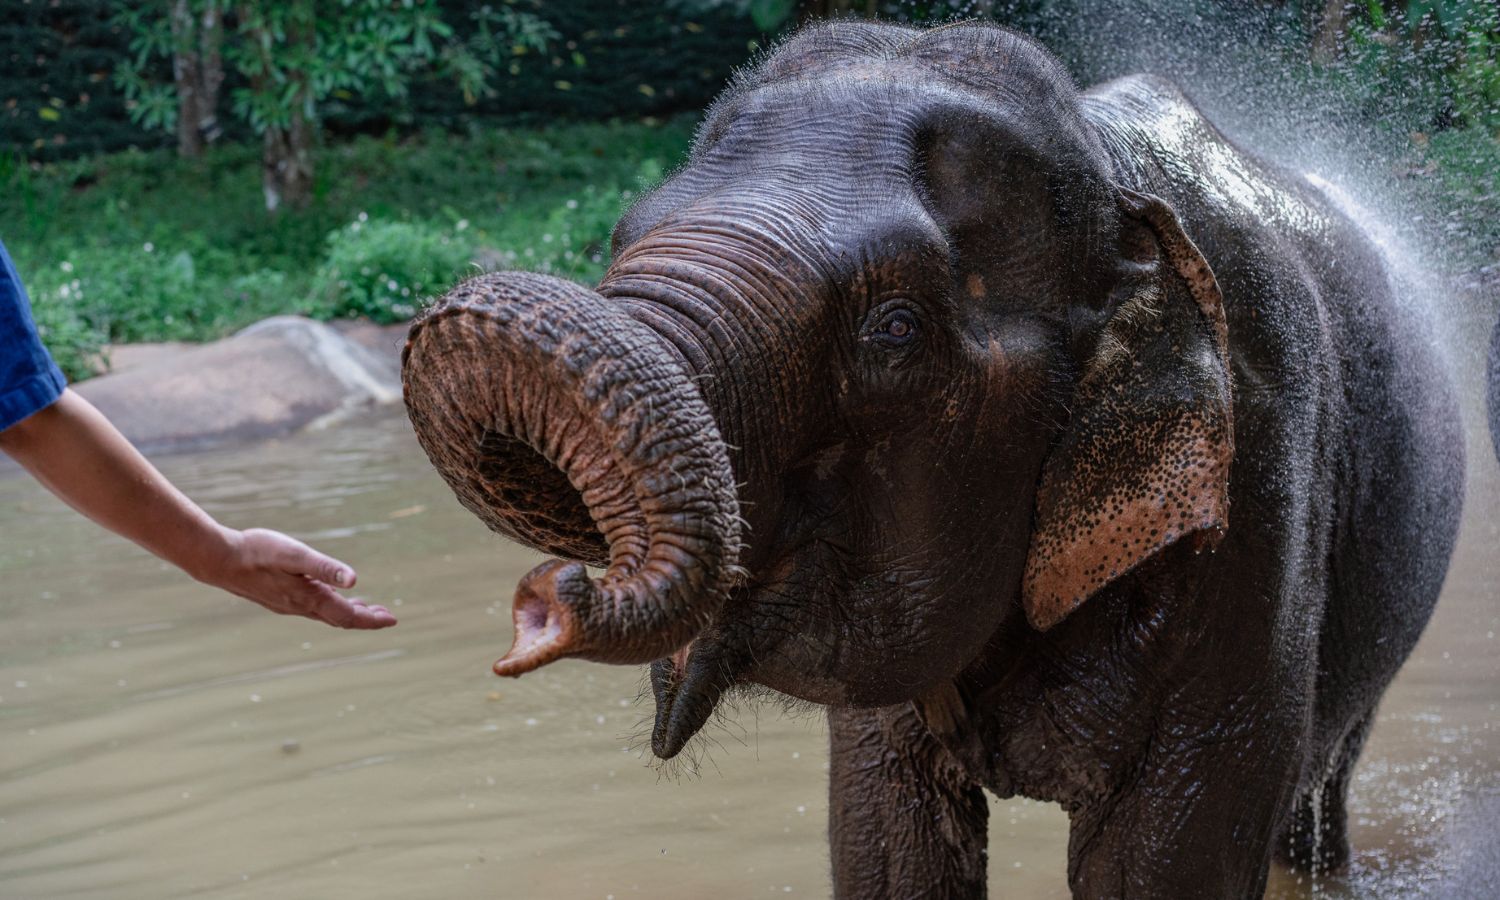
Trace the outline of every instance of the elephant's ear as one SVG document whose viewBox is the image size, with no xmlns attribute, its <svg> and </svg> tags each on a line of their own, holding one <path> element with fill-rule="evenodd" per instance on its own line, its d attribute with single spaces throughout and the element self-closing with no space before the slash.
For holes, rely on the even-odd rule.
<svg viewBox="0 0 1500 900">
<path fill-rule="evenodd" d="M 1051 628 L 1104 586 L 1189 534 L 1199 550 L 1215 545 L 1227 526 L 1229 470 L 1234 451 L 1226 321 L 1221 294 L 1207 261 L 1183 231 L 1173 210 L 1159 197 L 1119 190 L 1124 253 L 1142 271 L 1110 318 L 1076 389 L 1070 424 L 1045 462 L 1037 497 L 1036 522 L 1023 583 L 1023 604 L 1030 623 L 1039 630 Z"/>
</svg>

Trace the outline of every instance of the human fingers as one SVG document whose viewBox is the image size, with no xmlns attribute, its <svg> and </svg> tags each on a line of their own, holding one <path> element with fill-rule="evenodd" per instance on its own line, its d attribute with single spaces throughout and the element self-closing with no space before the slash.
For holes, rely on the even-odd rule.
<svg viewBox="0 0 1500 900">
<path fill-rule="evenodd" d="M 322 583 L 308 579 L 305 583 L 308 600 L 305 615 L 339 628 L 372 630 L 393 626 L 398 620 L 383 606 L 366 604 L 362 599 L 346 597 Z"/>
<path fill-rule="evenodd" d="M 305 544 L 281 533 L 262 529 L 255 529 L 246 533 L 248 540 L 262 543 L 268 546 L 270 561 L 277 569 L 288 574 L 304 576 L 337 587 L 346 589 L 355 586 L 357 575 L 353 568 L 344 562 L 313 549 Z"/>
</svg>

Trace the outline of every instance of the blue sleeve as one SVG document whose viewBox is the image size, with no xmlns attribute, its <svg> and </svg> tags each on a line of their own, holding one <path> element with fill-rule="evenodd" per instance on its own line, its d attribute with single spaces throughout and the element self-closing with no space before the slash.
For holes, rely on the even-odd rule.
<svg viewBox="0 0 1500 900">
<path fill-rule="evenodd" d="M 56 402 L 66 385 L 63 375 L 39 339 L 24 288 L 4 245 L 0 242 L 0 432 Z"/>
</svg>

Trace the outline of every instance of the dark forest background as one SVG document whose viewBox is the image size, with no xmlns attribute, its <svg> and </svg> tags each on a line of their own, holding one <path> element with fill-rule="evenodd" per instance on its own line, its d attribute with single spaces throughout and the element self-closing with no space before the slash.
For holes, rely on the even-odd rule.
<svg viewBox="0 0 1500 900">
<path fill-rule="evenodd" d="M 1453 267 L 1490 273 L 1500 256 L 1500 9 L 1495 0 L 943 0 L 928 3 L 855 0 L 490 0 L 355 0 L 343 4 L 303 0 L 9 0 L 0 11 L 0 235 L 20 266 L 46 339 L 75 379 L 108 368 L 108 345 L 126 341 L 215 338 L 265 315 L 287 313 L 397 321 L 471 267 L 523 266 L 590 280 L 607 265 L 607 234 L 623 207 L 681 161 L 698 114 L 738 68 L 804 22 L 850 14 L 926 25 L 982 17 L 1034 34 L 1060 55 L 1082 84 L 1141 68 L 1165 71 L 1257 141 L 1358 142 L 1358 154 L 1451 243 Z"/>
</svg>

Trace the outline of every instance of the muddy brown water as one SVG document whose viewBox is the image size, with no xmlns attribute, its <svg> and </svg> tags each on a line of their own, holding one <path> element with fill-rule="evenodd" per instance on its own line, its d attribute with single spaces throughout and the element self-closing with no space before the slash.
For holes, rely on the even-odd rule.
<svg viewBox="0 0 1500 900">
<path fill-rule="evenodd" d="M 281 528 L 342 556 L 360 569 L 365 596 L 393 605 L 402 624 L 379 633 L 347 633 L 272 615 L 206 589 L 80 519 L 15 471 L 0 475 L 0 897 L 291 897 L 716 898 L 827 895 L 826 727 L 816 714 L 789 716 L 770 706 L 741 708 L 716 728 L 695 772 L 658 772 L 641 749 L 649 710 L 639 670 L 566 662 L 515 682 L 495 679 L 488 665 L 509 646 L 509 591 L 538 556 L 491 535 L 455 501 L 430 469 L 398 411 L 276 443 L 161 459 L 167 474 L 224 521 Z M 1459 555 L 1434 623 L 1384 702 L 1354 788 L 1356 864 L 1351 878 L 1311 883 L 1273 872 L 1272 897 L 1495 896 L 1500 879 L 1500 636 L 1500 532 L 1494 459 L 1476 440 L 1471 495 Z M 995 897 L 1065 897 L 1066 818 L 1052 805 L 992 799 L 990 872 Z"/>
</svg>

